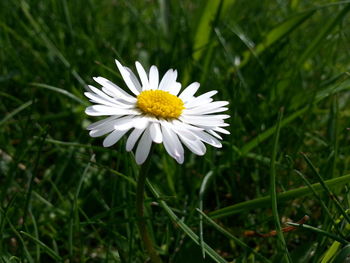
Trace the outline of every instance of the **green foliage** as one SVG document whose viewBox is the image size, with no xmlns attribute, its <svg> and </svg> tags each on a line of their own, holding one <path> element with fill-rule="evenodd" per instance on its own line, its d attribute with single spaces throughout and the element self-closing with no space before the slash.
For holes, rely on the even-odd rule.
<svg viewBox="0 0 350 263">
<path fill-rule="evenodd" d="M 0 7 L 0 262 L 144 262 L 148 259 L 142 246 L 136 225 L 135 196 L 138 168 L 132 155 L 125 151 L 125 140 L 110 148 L 102 148 L 101 138 L 90 138 L 85 128 L 92 120 L 83 112 L 89 103 L 83 94 L 87 84 L 95 85 L 91 77 L 102 76 L 122 86 L 123 82 L 114 64 L 114 57 L 131 67 L 137 59 L 147 68 L 155 63 L 163 75 L 168 68 L 177 68 L 182 85 L 195 81 L 201 82 L 200 94 L 214 89 L 219 91 L 216 99 L 229 100 L 230 134 L 225 136 L 222 150 L 208 146 L 206 156 L 200 157 L 187 152 L 182 167 L 169 157 L 161 146 L 157 145 L 153 154 L 146 198 L 147 223 L 158 252 L 166 262 L 344 262 L 350 253 L 349 244 L 350 121 L 349 1 L 303 0 L 284 1 L 256 0 L 189 1 L 65 0 L 2 0 Z M 308 214 L 309 220 L 302 225 L 294 223 Z M 292 231 L 286 232 L 286 227 L 292 227 Z M 283 110 L 283 118 L 277 118 Z"/>
</svg>

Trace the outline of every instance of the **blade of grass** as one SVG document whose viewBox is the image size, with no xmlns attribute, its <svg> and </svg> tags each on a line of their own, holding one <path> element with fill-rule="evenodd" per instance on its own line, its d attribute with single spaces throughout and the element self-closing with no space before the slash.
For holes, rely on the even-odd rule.
<svg viewBox="0 0 350 263">
<path fill-rule="evenodd" d="M 55 260 L 60 261 L 64 260 L 56 253 L 56 252 L 41 241 L 38 239 L 27 233 L 23 231 L 20 231 L 21 234 L 27 237 L 33 241 L 37 244 L 41 246 L 43 250 L 44 251 L 52 258 Z"/>
<path fill-rule="evenodd" d="M 206 221 L 216 229 L 228 238 L 232 240 L 240 246 L 246 250 L 253 254 L 261 260 L 266 263 L 270 262 L 269 260 L 253 249 L 238 238 L 233 235 L 225 229 L 219 225 L 209 217 L 201 210 L 200 209 L 196 209 L 200 214 L 201 216 L 205 218 Z"/>
<path fill-rule="evenodd" d="M 243 146 L 240 151 L 241 156 L 243 156 L 249 152 L 271 136 L 273 135 L 276 127 L 276 124 L 262 133 L 258 135 Z M 317 93 L 314 103 L 315 105 L 322 100 L 333 94 L 350 89 L 350 81 L 346 80 L 340 84 L 336 84 L 321 91 Z M 311 105 L 308 105 L 304 107 L 291 114 L 287 117 L 282 120 L 280 126 L 281 128 L 285 126 L 299 117 L 310 109 Z"/>
<path fill-rule="evenodd" d="M 287 222 L 287 224 L 293 226 L 311 231 L 312 232 L 325 236 L 337 241 L 344 245 L 348 244 L 350 243 L 346 240 L 342 238 L 324 230 L 308 225 L 304 224 L 296 224 L 298 223 Z"/>
<path fill-rule="evenodd" d="M 243 55 L 243 59 L 239 66 L 240 68 L 246 65 L 249 61 L 252 55 L 257 58 L 260 54 L 269 49 L 269 47 L 290 34 L 306 21 L 313 16 L 316 10 L 313 9 L 296 14 L 290 17 L 285 20 L 280 24 L 267 33 L 265 37 L 255 48 L 250 45 L 246 45 L 250 50 L 245 52 Z M 240 37 L 240 34 L 235 34 L 239 37 Z"/>
<path fill-rule="evenodd" d="M 350 218 L 349 216 L 341 205 L 339 200 L 337 196 L 333 194 L 325 182 L 322 177 L 319 173 L 316 168 L 308 157 L 303 153 L 301 153 L 304 159 L 313 172 L 320 184 L 323 188 L 325 192 L 331 201 L 333 201 L 336 207 L 339 211 L 344 217 L 349 224 L 350 222 Z"/>
<path fill-rule="evenodd" d="M 6 123 L 6 122 L 17 114 L 22 111 L 28 107 L 32 105 L 33 101 L 27 101 L 27 102 L 23 104 L 8 114 L 1 120 L 0 121 L 0 127 Z"/>
<path fill-rule="evenodd" d="M 87 106 L 90 104 L 71 93 L 66 90 L 49 85 L 40 83 L 30 83 L 31 86 L 33 86 L 46 89 L 62 94 L 75 101 L 82 105 Z"/>
<path fill-rule="evenodd" d="M 212 219 L 225 217 L 246 211 L 269 206 L 271 198 L 270 196 L 267 196 L 259 198 L 243 202 L 230 206 L 210 212 L 209 215 Z M 312 193 L 307 186 L 295 189 L 289 190 L 285 192 L 277 194 L 278 203 L 305 196 L 311 195 Z M 350 174 L 324 181 L 327 186 L 331 188 L 335 188 L 343 185 L 350 182 Z M 313 189 L 317 192 L 323 192 L 324 190 L 320 183 L 312 184 Z"/>
<path fill-rule="evenodd" d="M 300 171 L 296 170 L 294 170 L 302 179 L 309 189 L 319 202 L 320 203 L 322 208 L 326 213 L 330 219 L 334 227 L 339 235 L 343 237 L 338 225 L 335 221 L 332 214 L 325 203 L 323 201 L 319 195 L 310 183 L 306 178 Z"/>
<path fill-rule="evenodd" d="M 350 245 L 346 245 L 339 253 L 335 258 L 334 257 L 333 263 L 343 263 L 348 261 L 349 260 L 350 250 Z"/>
<path fill-rule="evenodd" d="M 213 175 L 213 172 L 211 171 L 207 173 L 205 177 L 204 177 L 200 187 L 199 196 L 199 208 L 201 212 L 203 209 L 203 201 L 205 192 L 208 185 Z M 202 255 L 204 259 L 205 257 L 204 243 L 203 230 L 203 218 L 201 214 L 199 218 L 200 240 L 200 244 L 202 251 Z"/>
<path fill-rule="evenodd" d="M 334 256 L 338 251 L 341 246 L 341 243 L 337 241 L 334 241 L 332 245 L 328 248 L 326 252 L 325 252 L 321 262 L 319 263 L 326 263 L 331 262 L 331 258 L 335 257 Z"/>
<path fill-rule="evenodd" d="M 201 245 L 200 242 L 200 238 L 189 228 L 183 221 L 179 219 L 169 206 L 167 204 L 165 201 L 160 199 L 161 196 L 152 184 L 147 179 L 147 184 L 149 188 L 155 197 L 157 198 L 160 205 L 172 220 L 185 232 L 187 236 L 193 240 L 197 245 Z M 221 263 L 226 263 L 226 260 L 221 257 L 217 252 L 204 242 L 203 246 L 208 256 L 209 256 L 215 261 Z"/>
<path fill-rule="evenodd" d="M 11 229 L 18 238 L 23 247 L 23 249 L 25 256 L 29 263 L 34 263 L 34 261 L 28 250 L 28 249 L 21 235 L 16 229 L 11 222 L 7 216 L 6 214 L 5 217 L 5 218 Z"/>
<path fill-rule="evenodd" d="M 283 257 L 285 262 L 291 262 L 291 260 L 285 240 L 281 229 L 281 225 L 278 211 L 277 202 L 276 178 L 276 160 L 278 148 L 278 144 L 280 132 L 280 126 L 283 116 L 283 110 L 280 110 L 278 117 L 278 119 L 274 137 L 273 149 L 272 150 L 270 168 L 270 191 L 271 201 L 272 213 L 278 239 L 277 247 L 284 251 Z"/>
<path fill-rule="evenodd" d="M 321 45 L 322 40 L 328 36 L 329 34 L 341 21 L 350 10 L 350 4 L 347 4 L 334 18 L 329 20 L 322 28 L 321 26 L 322 29 L 313 40 L 300 57 L 298 63 L 299 65 L 303 64 L 306 60 L 315 54 L 320 47 Z"/>
<path fill-rule="evenodd" d="M 76 70 L 74 70 L 69 62 L 58 49 L 44 32 L 39 24 L 30 13 L 30 7 L 28 3 L 24 0 L 21 0 L 20 5 L 25 17 L 26 17 L 33 28 L 39 37 L 40 37 L 47 49 L 51 51 L 62 63 L 67 69 L 69 69 L 74 78 L 88 91 L 89 91 L 89 89 L 85 82 L 81 77 Z"/>
</svg>

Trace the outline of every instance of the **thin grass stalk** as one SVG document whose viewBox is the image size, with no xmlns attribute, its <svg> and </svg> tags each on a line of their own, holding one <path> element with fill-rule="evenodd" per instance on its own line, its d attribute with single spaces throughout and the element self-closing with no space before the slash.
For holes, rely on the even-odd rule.
<svg viewBox="0 0 350 263">
<path fill-rule="evenodd" d="M 147 230 L 145 217 L 144 216 L 144 200 L 145 184 L 147 175 L 149 170 L 151 157 L 150 157 L 140 166 L 139 173 L 137 182 L 136 197 L 136 205 L 137 223 L 141 238 L 145 248 L 153 263 L 163 263 L 154 247 L 152 240 Z"/>
<path fill-rule="evenodd" d="M 277 203 L 276 180 L 276 160 L 278 144 L 280 131 L 280 124 L 282 119 L 283 113 L 282 109 L 279 113 L 278 118 L 274 139 L 274 143 L 271 157 L 270 176 L 270 194 L 271 198 L 272 212 L 274 220 L 277 233 L 277 236 L 279 241 L 279 245 L 284 251 L 285 252 L 283 258 L 284 258 L 284 262 L 291 262 L 290 256 L 288 251 L 284 237 L 281 229 L 281 225 L 279 217 Z"/>
</svg>

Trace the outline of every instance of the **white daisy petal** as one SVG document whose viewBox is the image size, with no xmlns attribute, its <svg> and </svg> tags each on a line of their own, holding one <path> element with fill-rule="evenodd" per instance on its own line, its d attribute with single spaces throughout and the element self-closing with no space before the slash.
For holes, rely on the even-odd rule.
<svg viewBox="0 0 350 263">
<path fill-rule="evenodd" d="M 214 99 L 210 98 L 218 92 L 215 90 L 203 94 L 195 98 L 196 97 L 194 97 L 185 103 L 185 107 L 188 108 L 192 108 L 197 107 L 197 106 L 211 103 L 213 100 Z"/>
<path fill-rule="evenodd" d="M 140 118 L 135 119 L 134 126 L 137 129 L 145 129 L 148 125 L 150 121 L 148 118 L 144 117 L 140 117 Z"/>
<path fill-rule="evenodd" d="M 189 150 L 197 155 L 204 155 L 206 151 L 206 147 L 205 146 L 202 142 L 203 141 L 198 140 L 192 141 L 194 140 L 189 140 L 181 135 L 179 133 L 179 136 L 180 140 L 184 143 Z"/>
<path fill-rule="evenodd" d="M 201 131 L 203 132 L 195 132 L 196 136 L 198 136 L 199 137 L 201 141 L 206 142 L 206 143 L 218 148 L 221 148 L 222 146 L 222 144 L 214 137 L 205 132 Z"/>
<path fill-rule="evenodd" d="M 85 92 L 84 95 L 90 99 L 90 101 L 95 103 L 102 104 L 108 106 L 112 106 L 119 105 L 118 103 L 112 100 L 112 98 L 108 99 L 103 98 L 98 95 L 95 94 L 90 92 Z"/>
<path fill-rule="evenodd" d="M 130 69 L 121 65 L 121 63 L 117 60 L 115 60 L 117 66 L 124 80 L 124 81 L 130 90 L 130 91 L 136 95 L 138 95 L 141 91 L 141 86 L 140 84 L 133 73 L 132 73 Z"/>
<path fill-rule="evenodd" d="M 126 151 L 128 151 L 128 152 L 132 150 L 133 149 L 136 142 L 144 131 L 144 129 L 134 129 L 130 134 L 127 140 L 126 147 Z"/>
<path fill-rule="evenodd" d="M 160 127 L 159 123 L 153 122 L 150 126 L 150 131 L 152 139 L 155 143 L 162 143 L 163 139 L 163 137 Z"/>
<path fill-rule="evenodd" d="M 213 127 L 218 126 L 224 122 L 221 118 L 216 118 L 212 116 L 191 115 L 187 115 L 180 117 L 180 121 L 181 120 L 187 123 L 197 126 L 204 126 Z"/>
<path fill-rule="evenodd" d="M 110 96 L 113 96 L 117 98 L 122 98 L 127 100 L 131 100 L 135 101 L 135 98 L 123 90 L 118 86 L 112 82 L 102 77 L 95 77 L 94 80 L 102 86 L 106 88 L 112 95 Z M 89 86 L 90 88 L 92 87 L 90 86 Z"/>
<path fill-rule="evenodd" d="M 163 143 L 165 148 L 169 155 L 173 157 L 179 164 L 183 163 L 184 157 L 184 150 L 175 132 L 170 129 L 163 121 L 161 126 L 163 134 Z"/>
<path fill-rule="evenodd" d="M 215 137 L 220 140 L 224 139 L 217 133 L 213 130 L 207 130 L 207 132 Z"/>
<path fill-rule="evenodd" d="M 113 115 L 117 116 L 128 115 L 137 115 L 141 114 L 136 110 L 130 109 L 125 109 L 116 107 L 112 107 L 103 105 L 94 105 L 86 108 L 85 112 L 87 115 L 94 116 L 106 116 Z"/>
<path fill-rule="evenodd" d="M 113 121 L 113 126 L 115 130 L 128 130 L 134 127 L 134 116 L 125 116 L 125 117 L 117 119 L 114 123 Z"/>
<path fill-rule="evenodd" d="M 141 82 L 143 91 L 146 88 L 144 87 L 148 87 L 149 83 L 149 82 L 146 72 L 141 64 L 137 61 L 135 63 L 137 71 L 139 75 Z"/>
<path fill-rule="evenodd" d="M 114 129 L 114 127 L 112 126 L 106 126 L 100 129 L 95 129 L 90 131 L 89 134 L 92 137 L 99 137 L 107 134 L 113 131 Z"/>
<path fill-rule="evenodd" d="M 136 163 L 140 165 L 141 164 L 147 159 L 151 147 L 152 141 L 152 139 L 150 133 L 150 127 L 148 127 L 143 134 L 138 144 L 135 157 L 136 161 Z"/>
<path fill-rule="evenodd" d="M 230 134 L 230 132 L 220 127 L 217 127 L 213 129 L 214 131 L 219 132 L 225 134 Z"/>
<path fill-rule="evenodd" d="M 105 138 L 103 142 L 103 146 L 105 147 L 109 147 L 113 145 L 119 141 L 119 139 L 129 130 L 121 130 L 123 131 L 117 130 L 115 130 Z"/>
<path fill-rule="evenodd" d="M 154 90 L 158 89 L 159 79 L 159 74 L 158 69 L 155 65 L 151 66 L 149 74 L 149 85 L 147 89 L 151 89 Z"/>
<path fill-rule="evenodd" d="M 182 101 L 186 102 L 193 97 L 195 93 L 196 93 L 200 86 L 201 85 L 197 82 L 195 82 L 191 84 L 186 88 L 184 90 L 179 96 L 179 97 Z"/>
<path fill-rule="evenodd" d="M 92 130 L 111 121 L 116 119 L 120 117 L 118 116 L 111 116 L 107 118 L 93 123 L 88 126 L 87 129 L 88 130 Z"/>
<path fill-rule="evenodd" d="M 177 82 L 176 82 L 174 83 L 173 83 L 171 87 L 169 89 L 169 93 L 171 93 L 173 95 L 177 96 L 181 89 L 181 84 Z"/>
<path fill-rule="evenodd" d="M 184 113 L 193 114 L 191 115 L 198 114 L 208 114 L 212 111 L 214 110 L 214 111 L 222 107 L 227 105 L 229 103 L 226 101 L 217 101 L 207 104 L 203 104 L 193 108 L 187 109 L 184 110 Z"/>
<path fill-rule="evenodd" d="M 162 79 L 159 85 L 159 90 L 170 91 L 172 85 L 176 83 L 177 73 L 176 69 L 175 71 L 171 69 L 169 69 L 165 74 Z"/>
</svg>

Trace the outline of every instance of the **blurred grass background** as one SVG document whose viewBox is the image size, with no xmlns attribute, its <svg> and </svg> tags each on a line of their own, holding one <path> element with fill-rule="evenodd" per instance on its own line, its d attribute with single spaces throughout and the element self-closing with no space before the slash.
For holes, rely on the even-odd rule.
<svg viewBox="0 0 350 263">
<path fill-rule="evenodd" d="M 230 100 L 230 136 L 224 136 L 223 149 L 210 148 L 204 158 L 187 153 L 182 167 L 176 163 L 157 145 L 153 158 L 146 200 L 150 230 L 164 262 L 343 262 L 349 253 L 349 181 L 350 143 L 349 73 L 350 59 L 349 1 L 265 0 L 186 1 L 66 0 L 1 0 L 0 6 L 0 262 L 147 262 L 136 227 L 135 212 L 135 183 L 138 169 L 133 157 L 125 151 L 125 140 L 110 149 L 103 149 L 100 139 L 91 139 L 85 128 L 92 120 L 83 113 L 88 101 L 83 95 L 85 84 L 93 84 L 92 76 L 103 76 L 122 86 L 123 82 L 114 64 L 114 57 L 132 68 L 137 59 L 147 68 L 155 63 L 163 75 L 168 68 L 177 68 L 181 84 L 185 86 L 194 81 L 201 82 L 200 94 L 213 89 L 220 91 L 215 99 Z M 289 221 L 296 222 L 306 215 L 310 217 L 305 227 L 287 233 L 264 237 L 255 233 L 268 233 Z M 213 221 L 201 214 L 196 208 L 201 208 Z M 246 231 L 252 231 L 256 234 L 250 237 Z"/>
</svg>

